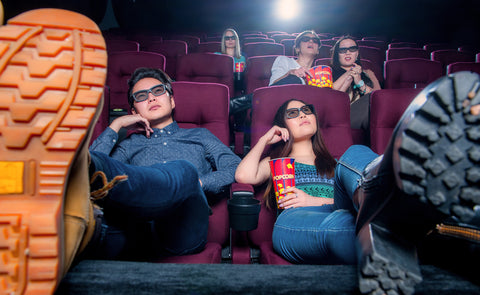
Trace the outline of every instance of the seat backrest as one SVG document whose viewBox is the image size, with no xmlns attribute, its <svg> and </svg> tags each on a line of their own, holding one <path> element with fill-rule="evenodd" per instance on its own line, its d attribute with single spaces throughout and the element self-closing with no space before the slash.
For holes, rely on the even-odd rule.
<svg viewBox="0 0 480 295">
<path fill-rule="evenodd" d="M 374 63 L 369 60 L 365 59 L 361 59 L 362 68 L 371 70 L 375 75 L 381 86 L 384 82 L 382 67 L 380 67 L 375 63 Z"/>
<path fill-rule="evenodd" d="M 270 36 L 270 39 L 274 39 L 276 43 L 281 43 L 281 40 L 286 39 L 291 39 L 293 38 L 294 40 L 294 36 L 290 34 L 274 34 Z"/>
<path fill-rule="evenodd" d="M 331 56 L 331 54 L 332 46 L 322 44 L 319 48 L 319 54 L 316 56 L 319 58 L 330 58 Z"/>
<path fill-rule="evenodd" d="M 104 90 L 103 95 L 104 98 L 103 102 L 103 106 L 101 112 L 97 121 L 94 127 L 91 139 L 90 144 L 108 127 L 110 123 L 109 116 L 110 91 L 110 90 L 108 86 L 104 86 Z"/>
<path fill-rule="evenodd" d="M 271 69 L 274 62 L 278 55 L 267 55 L 265 56 L 259 56 L 251 57 L 247 58 L 246 72 L 245 76 L 246 82 L 246 93 L 253 93 L 255 89 L 268 86 L 271 75 Z"/>
<path fill-rule="evenodd" d="M 234 62 L 233 57 L 224 54 L 204 53 L 191 53 L 180 57 L 177 61 L 176 77 L 178 81 L 204 82 L 217 83 L 228 85 L 230 95 L 233 95 L 234 91 L 234 85 L 233 72 Z"/>
<path fill-rule="evenodd" d="M 203 42 L 199 43 L 196 49 L 196 53 L 210 53 L 221 52 L 221 42 L 217 42 L 211 41 L 213 42 Z"/>
<path fill-rule="evenodd" d="M 447 74 L 451 74 L 457 72 L 463 71 L 467 71 L 474 72 L 480 75 L 480 63 L 478 62 L 455 62 L 448 65 L 447 66 Z"/>
<path fill-rule="evenodd" d="M 280 44 L 284 45 L 285 55 L 288 56 L 293 56 L 295 55 L 294 51 L 295 39 L 282 39 L 280 42 Z"/>
<path fill-rule="evenodd" d="M 419 58 L 430 59 L 428 52 L 423 49 L 419 48 L 391 48 L 386 51 L 386 60 L 400 59 L 405 58 Z"/>
<path fill-rule="evenodd" d="M 159 53 L 147 52 L 140 51 L 136 52 L 128 51 L 124 52 L 118 52 L 110 54 L 109 53 L 106 85 L 110 86 L 110 110 L 118 108 L 126 110 L 130 109 L 127 99 L 128 86 L 127 81 L 135 70 L 140 67 L 146 67 L 157 68 L 165 71 L 165 56 Z"/>
<path fill-rule="evenodd" d="M 243 47 L 243 51 L 247 57 L 259 56 L 268 55 L 284 55 L 285 53 L 284 47 L 283 44 L 272 43 L 266 42 L 257 42 L 255 43 L 245 43 Z"/>
<path fill-rule="evenodd" d="M 260 38 L 267 39 L 268 37 L 268 35 L 260 33 L 246 33 L 241 35 L 241 39 L 250 38 Z"/>
<path fill-rule="evenodd" d="M 443 68 L 446 70 L 447 66 L 448 65 L 455 62 L 473 62 L 475 59 L 474 55 L 470 53 L 465 52 L 461 52 L 455 49 L 444 49 L 442 50 L 436 50 L 432 52 L 431 53 L 431 60 L 437 61 L 441 63 Z"/>
<path fill-rule="evenodd" d="M 187 54 L 188 52 L 188 46 L 185 41 L 177 40 L 163 40 L 165 41 L 150 42 L 141 47 L 142 51 L 154 52 L 159 53 L 165 56 L 166 60 L 165 71 L 172 79 L 176 79 L 176 69 L 178 58 Z"/>
<path fill-rule="evenodd" d="M 266 42 L 269 43 L 275 43 L 275 40 L 270 38 L 254 37 L 246 37 L 240 40 L 243 45 L 250 43 Z"/>
<path fill-rule="evenodd" d="M 372 47 L 380 49 L 382 51 L 386 51 L 387 47 L 387 45 L 385 41 L 375 40 L 357 40 L 356 42 L 358 46 L 361 46 Z"/>
<path fill-rule="evenodd" d="M 417 58 L 407 58 L 405 59 L 400 59 L 385 61 L 384 75 L 385 83 L 385 88 L 389 89 L 398 88 L 423 88 L 443 75 L 444 71 L 440 62 Z"/>
<path fill-rule="evenodd" d="M 134 41 L 128 40 L 107 39 L 105 40 L 108 54 L 115 52 L 124 51 L 139 51 L 139 43 Z"/>
<path fill-rule="evenodd" d="M 209 129 L 215 135 L 226 145 L 229 145 L 229 98 L 229 90 L 227 86 L 223 84 L 201 82 L 177 81 L 172 83 L 174 94 L 176 108 L 175 109 L 175 119 L 181 128 L 192 128 L 201 127 Z"/>
<path fill-rule="evenodd" d="M 196 48 L 200 42 L 200 37 L 189 35 L 175 34 L 173 34 L 168 36 L 164 39 L 172 40 L 176 40 L 185 41 L 187 44 L 187 52 L 195 52 Z"/>
<path fill-rule="evenodd" d="M 325 45 L 334 46 L 337 40 L 332 38 L 333 39 L 322 39 L 321 41 L 321 45 Z"/>
<path fill-rule="evenodd" d="M 455 49 L 457 48 L 453 45 L 448 43 L 428 43 L 424 45 L 423 48 L 429 54 L 434 51 L 438 50 L 451 49 Z"/>
<path fill-rule="evenodd" d="M 370 99 L 370 146 L 373 151 L 382 155 L 389 141 L 394 129 L 403 113 L 410 103 L 422 89 L 404 88 L 402 89 L 383 89 L 372 92 Z"/>
<path fill-rule="evenodd" d="M 321 88 L 302 85 L 282 85 L 276 86 L 266 87 L 258 89 L 254 92 L 252 104 L 251 142 L 252 146 L 256 144 L 261 136 L 272 127 L 272 122 L 276 111 L 283 102 L 292 98 L 297 98 L 314 105 L 316 111 L 319 119 L 323 137 L 328 148 L 334 157 L 338 159 L 352 143 L 352 137 L 350 125 L 350 100 L 346 93 L 326 88 Z M 248 238 L 253 245 L 258 247 L 263 242 L 272 240 L 272 235 L 273 225 L 275 221 L 275 210 L 267 209 L 262 201 L 257 229 L 248 232 Z M 263 188 L 255 188 L 255 197 L 261 200 L 264 192 Z"/>
<path fill-rule="evenodd" d="M 385 58 L 385 51 L 381 51 L 380 49 L 374 47 L 360 46 L 359 47 L 359 52 L 361 59 L 365 59 L 370 61 L 375 64 L 382 69 L 384 64 Z"/>
<path fill-rule="evenodd" d="M 174 92 L 175 106 L 175 119 L 181 128 L 206 128 L 221 140 L 227 147 L 229 143 L 229 90 L 226 85 L 214 83 L 202 83 L 194 82 L 179 81 L 171 83 Z M 208 242 L 215 242 L 222 245 L 228 241 L 229 223 L 226 197 L 216 202 L 209 201 L 213 213 L 209 218 L 209 225 L 207 239 Z"/>
<path fill-rule="evenodd" d="M 416 43 L 412 42 L 393 42 L 388 44 L 388 49 L 393 48 L 417 48 L 421 47 Z"/>
</svg>

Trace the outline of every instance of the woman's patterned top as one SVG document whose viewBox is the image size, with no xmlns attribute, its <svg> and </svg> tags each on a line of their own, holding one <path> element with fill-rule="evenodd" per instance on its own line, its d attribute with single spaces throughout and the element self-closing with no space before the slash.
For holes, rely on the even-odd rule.
<svg viewBox="0 0 480 295">
<path fill-rule="evenodd" d="M 295 186 L 308 194 L 312 196 L 319 197 L 333 198 L 334 194 L 334 178 L 329 178 L 325 175 L 318 174 L 314 165 L 310 165 L 297 162 L 295 162 Z"/>
</svg>

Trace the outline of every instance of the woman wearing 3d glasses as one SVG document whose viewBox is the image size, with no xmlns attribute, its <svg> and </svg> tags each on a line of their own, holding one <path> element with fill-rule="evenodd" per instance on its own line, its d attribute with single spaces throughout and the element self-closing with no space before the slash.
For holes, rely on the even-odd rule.
<svg viewBox="0 0 480 295">
<path fill-rule="evenodd" d="M 361 64 L 359 50 L 357 43 L 350 36 L 345 36 L 338 40 L 332 49 L 332 58 L 331 62 L 333 81 L 333 89 L 345 92 L 349 95 L 351 103 L 350 112 L 351 124 L 351 128 L 355 130 L 359 130 L 364 143 L 368 144 L 369 140 L 369 130 L 370 94 L 372 91 L 381 89 L 379 82 L 374 73 L 369 69 L 363 69 Z"/>
<path fill-rule="evenodd" d="M 295 58 L 284 56 L 280 56 L 276 58 L 272 66 L 271 72 L 272 74 L 270 79 L 269 86 L 275 85 L 294 84 L 305 84 L 305 79 L 307 75 L 309 75 L 308 71 L 314 64 L 315 59 L 319 52 L 320 45 L 320 39 L 314 31 L 309 30 L 301 33 L 295 39 L 294 51 L 297 57 Z"/>
<path fill-rule="evenodd" d="M 367 69 L 363 69 L 360 60 L 359 49 L 357 43 L 350 37 L 346 36 L 339 39 L 334 46 L 332 50 L 332 60 L 331 64 L 334 83 L 333 84 L 333 89 L 349 93 L 351 103 L 357 100 L 362 96 L 376 90 L 381 89 L 380 85 L 373 71 Z"/>
</svg>

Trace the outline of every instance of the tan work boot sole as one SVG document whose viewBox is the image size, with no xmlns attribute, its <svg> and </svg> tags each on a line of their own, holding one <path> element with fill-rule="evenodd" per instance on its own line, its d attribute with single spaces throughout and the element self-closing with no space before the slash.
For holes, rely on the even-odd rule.
<svg viewBox="0 0 480 295">
<path fill-rule="evenodd" d="M 7 25 L 0 27 L 0 294 L 18 294 L 34 292 L 53 293 L 62 275 L 63 259 L 63 208 L 65 189 L 72 162 L 88 131 L 92 127 L 97 105 L 101 100 L 106 74 L 106 56 L 105 43 L 100 31 L 95 23 L 81 14 L 57 9 L 40 9 L 26 12 L 9 20 Z"/>
</svg>

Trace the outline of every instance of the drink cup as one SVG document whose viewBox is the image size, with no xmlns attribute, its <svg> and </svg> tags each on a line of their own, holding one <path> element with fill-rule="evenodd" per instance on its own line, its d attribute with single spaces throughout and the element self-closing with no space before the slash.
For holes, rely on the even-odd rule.
<svg viewBox="0 0 480 295">
<path fill-rule="evenodd" d="M 285 189 L 295 186 L 295 167 L 293 158 L 276 158 L 278 159 L 273 159 L 269 161 L 271 172 L 275 193 L 277 204 L 278 209 L 278 201 L 284 197 L 284 193 Z"/>
<path fill-rule="evenodd" d="M 333 88 L 333 84 L 332 71 L 330 67 L 325 65 L 320 65 L 310 69 L 309 71 L 312 76 L 313 77 L 311 77 L 307 75 L 306 80 L 308 85 L 319 87 Z"/>
<path fill-rule="evenodd" d="M 240 72 L 244 72 L 245 64 L 244 62 L 237 62 L 236 61 L 235 66 L 234 72 L 238 73 Z"/>
</svg>

